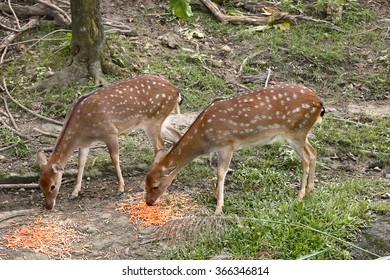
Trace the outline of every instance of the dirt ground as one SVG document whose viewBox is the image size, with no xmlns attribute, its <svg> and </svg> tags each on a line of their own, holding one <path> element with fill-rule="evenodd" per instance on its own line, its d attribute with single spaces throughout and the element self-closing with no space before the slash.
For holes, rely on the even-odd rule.
<svg viewBox="0 0 390 280">
<path fill-rule="evenodd" d="M 141 164 L 134 166 L 127 166 L 124 173 L 125 185 L 125 194 L 119 198 L 114 196 L 117 182 L 114 172 L 106 176 L 94 176 L 101 171 L 95 170 L 87 172 L 83 184 L 79 199 L 68 201 L 67 196 L 71 193 L 75 176 L 75 169 L 65 174 L 56 206 L 53 211 L 43 210 L 43 197 L 39 189 L 34 188 L 8 189 L 0 189 L 0 238 L 13 230 L 12 225 L 16 224 L 23 225 L 30 223 L 37 217 L 41 218 L 43 222 L 56 222 L 64 224 L 79 234 L 80 238 L 70 243 L 66 254 L 51 256 L 42 252 L 35 252 L 25 249 L 8 249 L 0 243 L 0 259 L 155 259 L 160 259 L 165 245 L 163 243 L 147 242 L 148 238 L 153 232 L 155 227 L 144 227 L 129 222 L 129 217 L 126 213 L 115 210 L 115 206 L 119 201 L 133 196 L 139 193 L 139 185 L 149 167 Z M 143 1 L 103 0 L 101 9 L 104 18 L 127 23 L 136 17 L 132 16 L 138 12 L 157 15 L 165 13 L 166 1 Z M 155 16 L 145 16 L 142 23 L 138 22 L 138 26 L 143 26 L 137 32 L 137 38 L 139 49 L 134 51 L 143 52 L 146 45 L 161 50 L 162 57 L 168 57 L 169 50 L 164 41 L 158 38 L 178 27 L 174 24 L 159 24 Z M 28 183 L 37 181 L 37 166 L 35 157 L 22 160 L 18 160 L 0 155 L 0 170 L 11 173 L 19 169 L 18 176 L 23 173 L 18 181 Z M 239 66 L 238 62 L 229 59 L 221 53 L 221 47 L 229 43 L 225 38 L 209 38 L 212 43 L 202 45 L 202 51 L 224 61 L 219 74 L 225 77 L 227 81 L 236 79 L 237 70 Z M 390 117 L 387 102 L 371 102 L 331 108 L 331 110 L 347 115 L 365 113 L 370 106 L 383 115 Z M 185 130 L 197 114 L 184 112 L 182 116 L 173 118 L 174 125 Z M 389 223 L 383 223 L 379 224 L 383 231 L 383 236 L 390 236 Z M 24 121 L 26 127 L 32 128 L 36 125 L 43 125 L 29 122 L 27 116 L 19 116 L 20 120 Z M 193 44 L 180 40 L 181 47 L 194 48 Z M 362 172 L 359 167 L 350 164 L 351 172 Z M 375 6 L 376 1 L 373 6 L 378 9 L 378 13 L 387 14 L 379 7 Z M 136 10 L 128 10 L 129 5 L 137 6 Z M 126 159 L 121 158 L 123 168 L 126 164 Z M 195 192 L 200 190 L 191 190 Z"/>
</svg>

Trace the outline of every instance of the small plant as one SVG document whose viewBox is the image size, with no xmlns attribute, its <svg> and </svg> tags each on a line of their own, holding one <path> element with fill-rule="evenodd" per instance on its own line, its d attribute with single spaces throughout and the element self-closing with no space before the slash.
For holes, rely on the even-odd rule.
<svg viewBox="0 0 390 280">
<path fill-rule="evenodd" d="M 29 148 L 23 140 L 17 135 L 5 129 L 1 128 L 0 131 L 0 145 L 3 146 L 7 145 L 8 146 L 12 146 L 12 155 L 17 157 L 18 158 L 24 158 L 30 155 L 30 151 Z"/>
</svg>

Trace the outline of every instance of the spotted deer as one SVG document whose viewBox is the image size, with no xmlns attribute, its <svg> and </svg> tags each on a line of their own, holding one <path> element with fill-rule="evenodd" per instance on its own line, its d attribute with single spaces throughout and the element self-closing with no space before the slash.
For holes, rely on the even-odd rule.
<svg viewBox="0 0 390 280">
<path fill-rule="evenodd" d="M 119 161 L 119 151 L 118 134 L 138 127 L 143 129 L 152 145 L 155 154 L 164 148 L 164 144 L 161 134 L 175 144 L 182 137 L 180 132 L 171 126 L 167 118 L 181 98 L 180 94 L 173 84 L 161 77 L 150 75 L 144 75 L 138 77 L 122 80 L 80 97 L 73 104 L 67 113 L 64 124 L 51 155 L 47 160 L 43 152 L 38 152 L 38 161 L 41 170 L 39 180 L 40 187 L 44 194 L 46 208 L 50 210 L 54 207 L 61 183 L 61 179 L 65 166 L 75 149 L 79 149 L 78 177 L 70 198 L 76 198 L 80 192 L 84 167 L 86 162 L 90 147 L 95 142 L 103 142 L 107 145 L 118 179 L 117 195 L 124 193 L 124 184 Z"/>
<path fill-rule="evenodd" d="M 146 205 L 153 205 L 158 198 L 162 195 L 171 184 L 175 177 L 182 169 L 199 156 L 215 152 L 218 156 L 216 188 L 214 194 L 217 200 L 216 214 L 221 214 L 224 200 L 224 182 L 234 150 L 249 144 L 268 144 L 284 138 L 301 158 L 303 171 L 298 199 L 303 199 L 304 195 L 314 190 L 314 180 L 316 160 L 316 151 L 309 142 L 307 136 L 309 131 L 316 122 L 320 122 L 325 111 L 322 103 L 314 91 L 306 87 L 294 84 L 287 84 L 258 89 L 248 93 L 240 94 L 231 97 L 215 99 L 196 119 L 180 140 L 165 156 L 163 152 L 158 153 L 152 166 L 142 183 L 142 187 L 146 188 Z"/>
</svg>

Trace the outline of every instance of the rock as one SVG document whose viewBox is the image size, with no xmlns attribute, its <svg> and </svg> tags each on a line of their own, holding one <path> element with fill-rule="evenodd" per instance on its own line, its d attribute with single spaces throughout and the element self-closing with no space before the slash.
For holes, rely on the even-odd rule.
<svg viewBox="0 0 390 280">
<path fill-rule="evenodd" d="M 129 225 L 129 218 L 125 217 L 127 216 L 123 216 L 119 218 L 118 218 L 115 222 L 117 226 L 124 227 L 129 227 L 130 223 Z"/>
<path fill-rule="evenodd" d="M 390 179 L 390 173 L 388 174 L 386 174 L 385 178 L 388 179 Z"/>
<path fill-rule="evenodd" d="M 229 45 L 225 45 L 220 49 L 223 51 L 227 53 L 230 53 L 232 51 L 231 47 L 227 46 Z"/>
<path fill-rule="evenodd" d="M 377 166 L 373 168 L 373 171 L 377 172 L 381 172 L 382 171 L 381 168 L 380 168 Z"/>
<path fill-rule="evenodd" d="M 111 214 L 110 213 L 106 213 L 102 215 L 101 218 L 103 219 L 107 219 L 111 217 Z"/>
<path fill-rule="evenodd" d="M 159 37 L 159 40 L 160 38 L 162 44 L 167 46 L 172 49 L 175 49 L 179 47 L 180 46 L 178 42 L 179 40 L 179 36 L 171 32 L 169 32 Z"/>
<path fill-rule="evenodd" d="M 100 231 L 97 228 L 92 225 L 87 225 L 85 226 L 81 229 L 87 233 L 92 234 L 97 233 Z"/>
<path fill-rule="evenodd" d="M 381 195 L 381 198 L 384 199 L 390 199 L 390 193 L 385 193 Z"/>
</svg>

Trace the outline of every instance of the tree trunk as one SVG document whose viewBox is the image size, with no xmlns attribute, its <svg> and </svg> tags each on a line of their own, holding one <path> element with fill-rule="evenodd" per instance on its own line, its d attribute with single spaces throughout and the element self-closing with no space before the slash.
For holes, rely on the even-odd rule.
<svg viewBox="0 0 390 280">
<path fill-rule="evenodd" d="M 87 67 L 89 73 L 94 79 L 97 84 L 100 83 L 100 79 L 102 74 L 101 66 L 102 58 L 102 50 L 105 37 L 99 8 L 100 0 L 85 0 L 81 1 L 77 0 L 71 0 L 71 8 L 72 22 L 71 26 L 72 30 L 72 39 L 70 55 L 70 64 L 74 63 L 84 65 Z"/>
<path fill-rule="evenodd" d="M 90 77 L 94 78 L 95 84 L 100 84 L 105 83 L 102 74 L 103 50 L 105 37 L 100 12 L 100 0 L 71 0 L 71 17 L 72 21 L 71 25 L 72 33 L 72 37 L 69 60 L 63 69 L 44 81 L 40 81 L 28 88 L 29 91 L 41 91 L 54 88 L 62 89 L 74 84 L 84 82 Z"/>
</svg>

